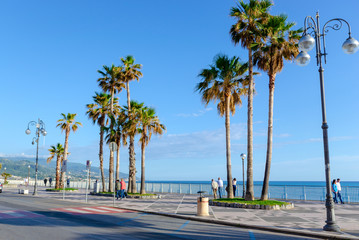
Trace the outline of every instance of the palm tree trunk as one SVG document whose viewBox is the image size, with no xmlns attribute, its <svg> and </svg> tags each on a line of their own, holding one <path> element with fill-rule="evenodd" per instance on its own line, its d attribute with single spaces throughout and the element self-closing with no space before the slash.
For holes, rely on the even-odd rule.
<svg viewBox="0 0 359 240">
<path fill-rule="evenodd" d="M 135 160 L 134 141 L 134 136 L 132 135 L 130 135 L 129 152 L 129 173 L 128 188 L 128 192 L 131 193 L 137 193 L 136 182 L 136 169 Z"/>
<path fill-rule="evenodd" d="M 131 108 L 130 101 L 130 95 L 129 82 L 126 82 L 127 97 L 128 112 L 130 112 Z"/>
<path fill-rule="evenodd" d="M 253 72 L 252 49 L 248 48 L 249 74 L 249 81 L 248 98 L 247 127 L 247 174 L 246 193 L 245 200 L 250 201 L 254 200 L 253 177 L 253 89 L 254 87 Z"/>
<path fill-rule="evenodd" d="M 104 117 L 101 121 L 100 128 L 100 136 L 99 151 L 99 155 L 100 167 L 102 183 L 102 191 L 106 190 L 105 189 L 105 178 L 103 164 L 103 144 L 104 132 L 103 128 L 104 124 Z"/>
<path fill-rule="evenodd" d="M 112 116 L 113 114 L 113 110 L 114 96 L 114 88 L 112 88 L 111 91 L 111 97 L 110 110 Z"/>
<path fill-rule="evenodd" d="M 226 109 L 225 118 L 226 138 L 226 148 L 227 168 L 227 184 L 228 194 L 228 198 L 232 198 L 234 197 L 233 194 L 232 177 L 231 164 L 231 159 L 230 140 L 230 114 L 229 105 L 230 99 L 227 95 L 226 100 Z"/>
<path fill-rule="evenodd" d="M 114 151 L 112 151 L 110 150 L 109 167 L 109 190 L 107 191 L 112 192 L 114 191 L 113 186 L 113 181 L 114 165 Z"/>
<path fill-rule="evenodd" d="M 144 194 L 146 193 L 145 190 L 145 140 L 144 135 L 142 140 L 141 147 L 141 185 L 140 194 Z M 144 130 L 144 134 L 146 137 L 146 134 Z"/>
<path fill-rule="evenodd" d="M 60 171 L 61 155 L 59 154 L 57 155 L 56 168 L 56 176 L 55 189 L 58 189 L 60 184 Z"/>
<path fill-rule="evenodd" d="M 120 145 L 120 140 L 118 140 L 117 143 L 117 150 L 116 165 L 116 176 L 115 180 L 119 180 L 120 179 L 120 175 L 119 171 L 120 167 L 120 149 L 121 143 Z M 121 136 L 120 137 L 121 139 Z"/>
<path fill-rule="evenodd" d="M 67 161 L 68 145 L 68 141 L 70 130 L 68 127 L 65 132 L 65 136 L 64 151 L 64 155 L 62 163 L 64 164 L 65 161 Z M 63 188 L 65 179 L 64 180 L 64 176 L 65 176 L 63 171 L 61 171 L 61 179 L 60 188 Z"/>
<path fill-rule="evenodd" d="M 271 75 L 270 77 L 269 90 L 269 102 L 268 123 L 267 145 L 266 161 L 265 172 L 262 190 L 261 199 L 262 200 L 268 200 L 269 179 L 272 156 L 272 149 L 273 129 L 273 116 L 274 96 L 274 89 L 275 75 Z"/>
</svg>

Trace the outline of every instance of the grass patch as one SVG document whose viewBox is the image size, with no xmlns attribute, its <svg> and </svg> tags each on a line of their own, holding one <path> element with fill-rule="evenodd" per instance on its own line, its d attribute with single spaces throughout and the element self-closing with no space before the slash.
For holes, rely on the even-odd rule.
<svg viewBox="0 0 359 240">
<path fill-rule="evenodd" d="M 62 188 L 57 188 L 59 189 L 52 188 L 50 189 L 46 189 L 46 191 L 61 191 L 64 189 Z M 65 191 L 75 191 L 79 189 L 71 188 L 65 188 Z"/>
<path fill-rule="evenodd" d="M 272 206 L 277 205 L 281 206 L 285 205 L 289 205 L 290 203 L 273 200 L 267 200 L 263 201 L 259 200 L 247 201 L 242 198 L 235 198 L 231 199 L 227 198 L 223 198 L 219 199 L 213 199 L 213 202 L 218 202 L 235 203 L 253 205 L 263 205 Z"/>
</svg>

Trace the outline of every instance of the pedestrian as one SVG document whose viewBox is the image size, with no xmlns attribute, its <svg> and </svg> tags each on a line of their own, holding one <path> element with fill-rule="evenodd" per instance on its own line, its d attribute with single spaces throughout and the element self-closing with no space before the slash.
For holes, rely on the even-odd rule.
<svg viewBox="0 0 359 240">
<path fill-rule="evenodd" d="M 115 186 L 116 195 L 117 201 L 120 195 L 121 189 L 120 191 L 121 187 L 121 184 L 119 180 L 117 178 Z"/>
<path fill-rule="evenodd" d="M 67 178 L 67 188 L 71 187 L 70 186 L 70 178 Z"/>
<path fill-rule="evenodd" d="M 120 195 L 121 201 L 125 196 L 126 184 L 123 178 L 121 178 Z"/>
<path fill-rule="evenodd" d="M 214 199 L 218 198 L 217 197 L 218 184 L 213 178 L 212 180 L 212 190 L 214 195 Z"/>
<path fill-rule="evenodd" d="M 338 192 L 337 188 L 336 181 L 337 180 L 333 179 L 332 184 L 332 191 L 334 195 L 333 199 L 335 203 L 338 203 L 337 196 L 337 190 Z"/>
<path fill-rule="evenodd" d="M 219 176 L 217 183 L 218 183 L 218 190 L 219 198 L 222 198 L 222 192 L 223 186 L 223 182 Z"/>
<path fill-rule="evenodd" d="M 236 188 L 237 181 L 235 177 L 232 182 L 233 188 L 233 194 L 235 198 L 236 192 L 236 190 L 237 186 Z"/>
<path fill-rule="evenodd" d="M 52 178 L 50 176 L 49 180 L 50 188 L 52 184 Z"/>
<path fill-rule="evenodd" d="M 44 181 L 45 187 L 47 183 L 47 178 L 45 178 Z"/>
<path fill-rule="evenodd" d="M 341 192 L 342 188 L 341 189 L 340 179 L 338 178 L 336 182 L 337 188 L 337 195 L 339 199 L 341 202 L 341 204 L 345 204 L 344 203 L 341 196 Z"/>
</svg>

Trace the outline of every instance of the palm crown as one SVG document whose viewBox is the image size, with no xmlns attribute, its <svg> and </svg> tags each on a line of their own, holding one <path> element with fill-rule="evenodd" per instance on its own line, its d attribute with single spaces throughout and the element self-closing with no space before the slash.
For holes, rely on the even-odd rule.
<svg viewBox="0 0 359 240">
<path fill-rule="evenodd" d="M 241 100 L 240 96 L 247 92 L 242 88 L 240 88 L 241 83 L 245 80 L 244 73 L 248 70 L 247 64 L 240 63 L 238 57 L 234 57 L 230 59 L 224 55 L 217 55 L 214 60 L 214 64 L 207 69 L 203 69 L 199 75 L 202 79 L 204 80 L 196 85 L 196 90 L 202 93 L 202 101 L 207 105 L 210 101 L 215 100 L 213 101 L 219 100 L 219 104 L 217 105 L 217 109 L 220 115 L 223 116 L 226 110 L 225 106 L 227 97 L 229 100 L 229 109 L 232 114 L 235 114 L 235 105 L 241 104 Z"/>
<path fill-rule="evenodd" d="M 78 122 L 75 122 L 75 118 L 77 114 L 73 114 L 69 113 L 66 115 L 63 113 L 61 113 L 61 114 L 63 118 L 57 121 L 58 123 L 56 127 L 60 127 L 61 129 L 61 131 L 71 130 L 74 132 L 76 132 L 79 126 L 82 126 L 82 123 Z"/>
</svg>

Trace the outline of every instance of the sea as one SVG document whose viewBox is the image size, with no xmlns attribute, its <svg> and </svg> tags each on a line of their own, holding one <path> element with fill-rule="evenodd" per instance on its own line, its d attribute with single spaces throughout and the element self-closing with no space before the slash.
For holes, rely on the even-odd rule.
<svg viewBox="0 0 359 240">
<path fill-rule="evenodd" d="M 269 184 L 271 186 L 326 186 L 326 185 L 325 181 L 270 181 Z M 212 182 L 210 181 L 151 181 L 147 181 L 146 179 L 146 183 L 159 183 L 186 184 L 209 184 Z M 359 181 L 349 181 L 341 180 L 341 186 L 344 187 L 348 186 L 349 187 L 359 187 Z M 263 181 L 253 181 L 254 185 L 262 185 Z M 237 185 L 242 185 L 242 181 L 237 181 Z M 224 181 L 225 186 L 226 185 L 226 181 Z"/>
</svg>

